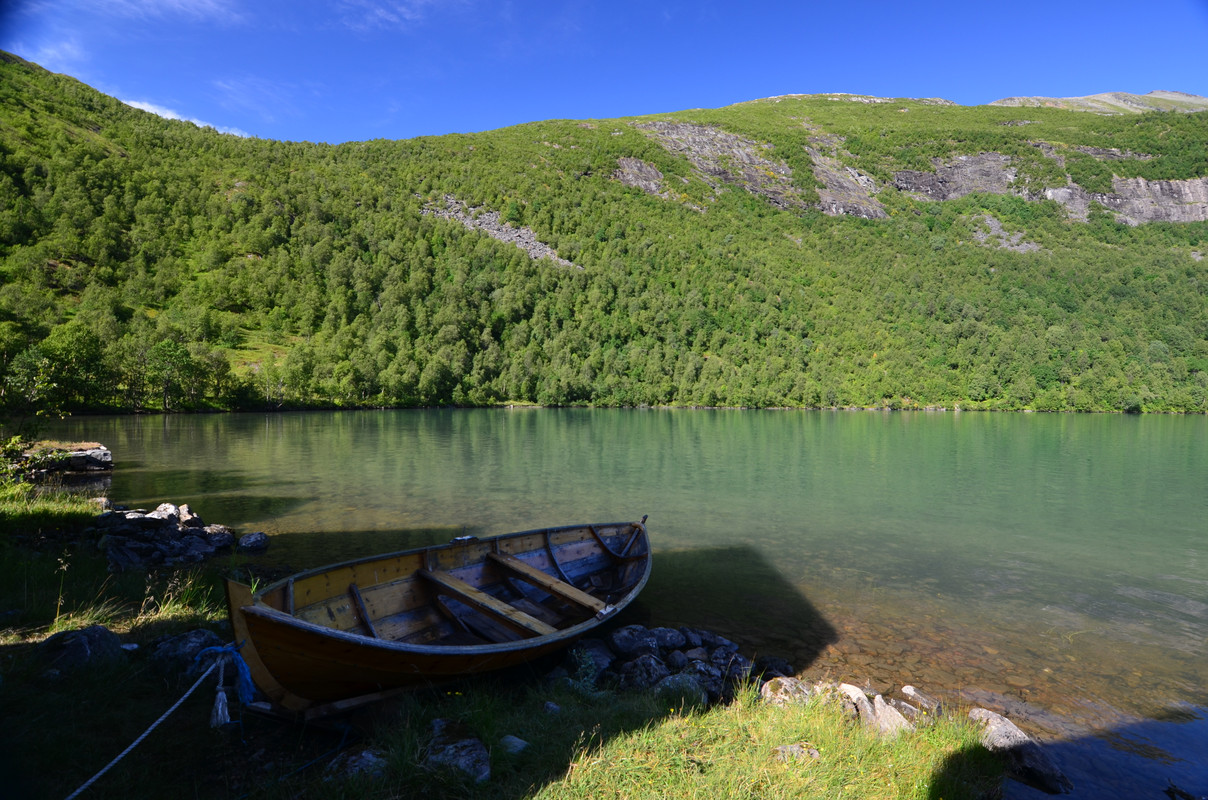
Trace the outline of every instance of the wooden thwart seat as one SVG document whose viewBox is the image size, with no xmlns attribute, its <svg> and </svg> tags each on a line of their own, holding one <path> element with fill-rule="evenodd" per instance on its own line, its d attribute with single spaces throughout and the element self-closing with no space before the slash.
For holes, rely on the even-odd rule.
<svg viewBox="0 0 1208 800">
<path fill-rule="evenodd" d="M 556 633 L 557 629 L 445 572 L 420 569 L 417 574 L 437 585 L 474 609 L 498 620 L 508 626 L 528 635 L 543 635 Z"/>
<path fill-rule="evenodd" d="M 486 556 L 491 561 L 512 572 L 522 579 L 535 585 L 564 600 L 589 609 L 596 613 L 605 611 L 606 603 L 564 581 L 548 574 L 520 559 L 508 554 L 492 552 Z"/>
</svg>

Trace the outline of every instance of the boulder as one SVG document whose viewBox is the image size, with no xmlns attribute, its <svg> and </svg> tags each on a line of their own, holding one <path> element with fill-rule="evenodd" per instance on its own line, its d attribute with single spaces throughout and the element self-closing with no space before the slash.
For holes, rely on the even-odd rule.
<svg viewBox="0 0 1208 800">
<path fill-rule="evenodd" d="M 385 755 L 382 751 L 374 749 L 366 749 L 360 751 L 341 754 L 331 761 L 325 770 L 326 778 L 329 780 L 338 776 L 348 777 L 361 776 L 371 777 L 376 779 L 385 776 L 387 769 L 387 761 Z"/>
<path fill-rule="evenodd" d="M 528 748 L 529 744 L 528 742 L 516 736 L 508 734 L 504 736 L 500 741 L 500 746 L 507 752 L 511 754 L 517 754 Z"/>
<path fill-rule="evenodd" d="M 867 727 L 873 727 L 875 723 L 875 714 L 872 705 L 863 689 L 850 684 L 842 683 L 838 687 L 841 695 L 845 698 L 856 718 Z"/>
<path fill-rule="evenodd" d="M 876 728 L 882 737 L 894 739 L 903 732 L 914 730 L 914 725 L 910 722 L 895 708 L 887 703 L 879 693 L 873 700 L 873 708 Z"/>
<path fill-rule="evenodd" d="M 485 744 L 463 725 L 449 720 L 437 719 L 432 722 L 434 736 L 428 747 L 427 753 L 424 759 L 424 765 L 429 769 L 447 768 L 460 773 L 477 783 L 485 782 L 490 776 L 490 758 Z"/>
<path fill-rule="evenodd" d="M 198 662 L 195 658 L 205 648 L 223 646 L 224 642 L 216 633 L 205 629 L 195 629 L 179 635 L 160 637 L 152 642 L 148 650 L 148 661 L 155 667 L 168 673 L 185 675 L 194 678 L 203 673 L 219 655 L 214 653 Z"/>
<path fill-rule="evenodd" d="M 237 545 L 237 549 L 242 552 L 260 552 L 268 548 L 269 542 L 268 536 L 262 532 L 252 532 L 239 537 Z"/>
<path fill-rule="evenodd" d="M 644 654 L 657 655 L 659 651 L 658 637 L 642 625 L 630 625 L 617 629 L 611 633 L 608 640 L 611 647 L 621 658 L 632 659 Z"/>
<path fill-rule="evenodd" d="M 975 708 L 969 712 L 969 718 L 982 723 L 984 727 L 980 738 L 983 745 L 993 752 L 1002 753 L 1007 759 L 1008 774 L 1023 783 L 1051 794 L 1070 793 L 1073 789 L 1073 783 L 1057 766 L 1039 745 L 1005 717 L 983 708 Z"/>
<path fill-rule="evenodd" d="M 47 669 L 61 673 L 75 671 L 82 668 L 111 663 L 125 657 L 125 652 L 117 635 L 100 625 L 94 625 L 84 629 L 57 633 L 42 642 L 36 649 L 36 656 Z"/>
<path fill-rule="evenodd" d="M 811 691 L 807 684 L 796 678 L 780 676 L 772 679 L 764 683 L 760 690 L 760 695 L 763 702 L 776 706 L 803 704 L 811 698 Z"/>
<path fill-rule="evenodd" d="M 660 681 L 669 676 L 670 672 L 666 666 L 658 657 L 651 654 L 643 654 L 633 661 L 623 664 L 618 671 L 622 688 L 633 689 L 648 689 L 653 687 Z"/>
<path fill-rule="evenodd" d="M 608 669 L 614 664 L 616 657 L 612 650 L 605 641 L 595 638 L 586 638 L 579 641 L 572 649 L 571 653 L 572 663 L 568 666 L 576 673 L 574 678 L 595 680 L 601 672 Z"/>
<path fill-rule="evenodd" d="M 664 652 L 678 649 L 684 647 L 686 643 L 686 638 L 682 632 L 673 628 L 663 627 L 659 627 L 650 630 L 650 633 L 655 637 L 658 647 Z"/>
<path fill-rule="evenodd" d="M 654 687 L 655 691 L 674 704 L 686 706 L 704 706 L 708 701 L 708 694 L 702 686 L 697 676 L 686 673 L 678 673 L 662 678 Z"/>
</svg>

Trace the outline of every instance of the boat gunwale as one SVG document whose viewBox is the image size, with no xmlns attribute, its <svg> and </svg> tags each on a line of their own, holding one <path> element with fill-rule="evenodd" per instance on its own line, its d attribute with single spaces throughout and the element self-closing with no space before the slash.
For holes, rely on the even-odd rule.
<svg viewBox="0 0 1208 800">
<path fill-rule="evenodd" d="M 293 581 L 311 577 L 335 570 L 372 562 L 404 557 L 420 553 L 452 549 L 457 547 L 538 534 L 548 534 L 577 529 L 587 529 L 591 526 L 606 527 L 630 525 L 640 527 L 645 533 L 645 525 L 640 522 L 585 523 L 534 529 L 483 537 L 475 537 L 461 540 L 455 539 L 443 543 L 417 547 L 393 552 L 375 554 L 345 561 L 328 564 L 295 573 L 256 590 L 253 594 L 254 601 L 258 602 L 262 595 L 278 589 Z M 651 555 L 647 535 L 647 561 Z"/>
</svg>

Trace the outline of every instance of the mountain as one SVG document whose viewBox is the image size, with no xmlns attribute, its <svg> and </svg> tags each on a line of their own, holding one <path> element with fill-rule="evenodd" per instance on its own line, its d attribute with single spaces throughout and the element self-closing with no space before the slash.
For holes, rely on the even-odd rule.
<svg viewBox="0 0 1208 800">
<path fill-rule="evenodd" d="M 0 62 L 0 382 L 9 416 L 59 409 L 152 410 L 527 403 L 583 405 L 961 407 L 1054 410 L 1208 411 L 1208 115 L 1173 113 L 1108 116 L 1041 107 L 959 107 L 943 101 L 828 94 L 768 98 L 730 106 L 620 119 L 544 121 L 478 134 L 326 145 L 239 138 L 133 109 L 74 80 L 4 54 Z"/>
<path fill-rule="evenodd" d="M 992 106 L 1023 107 L 1046 107 L 1106 114 L 1131 114 L 1160 111 L 1198 112 L 1208 110 L 1208 98 L 1182 92 L 1156 90 L 1143 95 L 1116 92 L 1104 93 L 1082 97 L 1062 98 L 1040 97 L 1011 97 L 992 102 Z"/>
</svg>

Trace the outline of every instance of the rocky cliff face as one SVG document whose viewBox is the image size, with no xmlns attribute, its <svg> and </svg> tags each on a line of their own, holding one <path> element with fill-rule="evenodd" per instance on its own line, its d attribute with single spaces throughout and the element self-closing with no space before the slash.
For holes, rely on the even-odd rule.
<svg viewBox="0 0 1208 800">
<path fill-rule="evenodd" d="M 657 121 L 636 125 L 671 152 L 682 155 L 694 166 L 699 176 L 715 190 L 727 185 L 740 187 L 764 198 L 780 208 L 803 207 L 798 191 L 792 184 L 792 171 L 784 162 L 770 157 L 772 148 L 770 144 L 756 142 L 710 125 L 700 125 L 675 121 Z"/>
<path fill-rule="evenodd" d="M 936 170 L 932 172 L 906 170 L 895 173 L 894 186 L 921 198 L 940 201 L 955 199 L 974 192 L 1001 194 L 1012 193 L 1012 185 L 1016 177 L 1016 171 L 1006 156 L 992 152 L 966 156 L 958 156 L 946 162 L 935 159 Z"/>
<path fill-rule="evenodd" d="M 1074 219 L 1087 220 L 1091 203 L 1099 203 L 1112 212 L 1118 221 L 1133 225 L 1149 222 L 1197 222 L 1208 221 L 1208 178 L 1203 178 L 1174 181 L 1148 181 L 1142 178 L 1113 178 L 1113 193 L 1090 193 L 1075 184 L 1045 191 L 1045 197 L 1065 205 Z"/>
<path fill-rule="evenodd" d="M 698 176 L 717 192 L 729 187 L 742 188 L 784 209 L 814 207 L 831 216 L 855 216 L 871 219 L 886 218 L 885 206 L 876 196 L 887 186 L 853 166 L 842 137 L 826 132 L 807 119 L 800 122 L 810 134 L 806 149 L 818 187 L 819 202 L 807 204 L 793 183 L 793 172 L 772 146 L 715 127 L 670 119 L 634 124 L 670 152 L 688 159 Z M 895 172 L 890 186 L 921 200 L 948 201 L 973 193 L 1012 194 L 1031 200 L 1052 199 L 1065 207 L 1072 219 L 1086 221 L 1093 203 L 1104 206 L 1123 223 L 1208 221 L 1208 178 L 1152 182 L 1141 178 L 1114 178 L 1111 193 L 1091 193 L 1068 179 L 1067 186 L 1048 189 L 1041 195 L 1027 193 L 1017 182 L 1018 170 L 1009 156 L 994 151 L 933 160 L 933 171 L 907 170 Z M 1113 93 L 1080 98 L 1010 98 L 991 104 L 1011 106 L 1048 105 L 1109 113 L 1156 110 L 1208 111 L 1208 99 L 1176 92 L 1154 92 L 1141 96 Z M 620 158 L 613 179 L 668 200 L 674 197 L 661 172 L 651 164 L 635 158 Z M 1101 161 L 1150 160 L 1155 156 L 1108 147 L 1064 146 L 1042 141 L 1030 142 L 1063 169 L 1071 149 Z M 860 95 L 827 95 L 827 99 L 864 103 L 892 101 Z"/>
</svg>

